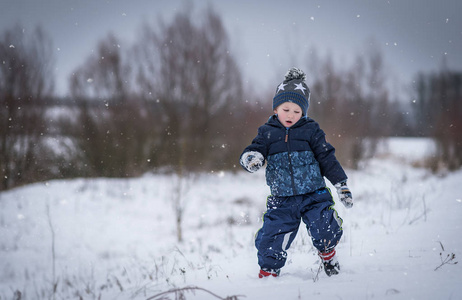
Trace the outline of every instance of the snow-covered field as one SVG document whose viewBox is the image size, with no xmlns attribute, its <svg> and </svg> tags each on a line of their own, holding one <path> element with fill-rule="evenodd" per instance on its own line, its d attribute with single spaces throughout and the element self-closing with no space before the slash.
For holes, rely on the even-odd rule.
<svg viewBox="0 0 462 300">
<path fill-rule="evenodd" d="M 455 264 L 462 255 L 462 170 L 441 177 L 435 176 L 425 170 L 411 167 L 412 162 L 428 154 L 425 141 L 413 139 L 392 139 L 376 158 L 371 160 L 359 171 L 347 170 L 356 206 L 346 211 L 341 204 L 335 205 L 344 221 L 344 235 L 337 248 L 342 274 L 328 278 L 323 271 L 315 281 L 320 262 L 305 229 L 301 229 L 288 254 L 289 259 L 279 278 L 260 279 L 253 239 L 260 226 L 268 192 L 262 171 L 252 174 L 240 171 L 235 174 L 218 172 L 183 179 L 180 206 L 184 209 L 182 225 L 184 242 L 177 242 L 176 215 L 172 201 L 180 182 L 172 176 L 148 174 L 138 179 L 88 179 L 60 180 L 34 184 L 0 194 L 0 299 L 161 299 L 155 296 L 166 291 L 188 287 L 201 287 L 183 292 L 187 299 L 216 299 L 237 296 L 241 299 L 460 299 L 462 292 L 462 264 Z M 168 293 L 162 299 L 175 299 L 175 293 Z M 438 268 L 446 257 L 454 259 Z"/>
</svg>

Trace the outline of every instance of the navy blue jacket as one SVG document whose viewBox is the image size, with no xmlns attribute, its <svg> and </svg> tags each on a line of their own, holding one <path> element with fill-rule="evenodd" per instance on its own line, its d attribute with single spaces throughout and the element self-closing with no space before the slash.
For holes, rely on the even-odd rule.
<svg viewBox="0 0 462 300">
<path fill-rule="evenodd" d="M 266 170 L 266 180 L 273 196 L 291 196 L 304 194 L 313 192 L 326 186 L 323 176 L 325 177 L 333 184 L 347 180 L 347 176 L 335 156 L 335 150 L 333 146 L 326 141 L 324 132 L 314 120 L 308 117 L 303 117 L 295 124 L 289 128 L 285 128 L 278 119 L 277 115 L 273 115 L 267 122 L 259 128 L 257 136 L 253 139 L 252 144 L 245 148 L 241 156 L 248 151 L 256 151 L 262 154 L 267 163 Z"/>
</svg>

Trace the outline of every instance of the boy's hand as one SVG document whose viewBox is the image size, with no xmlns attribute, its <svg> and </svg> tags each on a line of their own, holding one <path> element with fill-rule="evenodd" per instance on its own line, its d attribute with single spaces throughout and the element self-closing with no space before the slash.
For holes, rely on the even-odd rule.
<svg viewBox="0 0 462 300">
<path fill-rule="evenodd" d="M 257 171 L 263 165 L 264 159 L 262 154 L 258 152 L 254 151 L 250 151 L 243 154 L 240 161 L 241 165 L 248 171 L 252 173 Z"/>
<path fill-rule="evenodd" d="M 347 209 L 351 208 L 353 205 L 353 200 L 352 195 L 346 183 L 346 182 L 347 181 L 335 184 L 336 189 L 339 196 L 340 200 Z"/>
</svg>

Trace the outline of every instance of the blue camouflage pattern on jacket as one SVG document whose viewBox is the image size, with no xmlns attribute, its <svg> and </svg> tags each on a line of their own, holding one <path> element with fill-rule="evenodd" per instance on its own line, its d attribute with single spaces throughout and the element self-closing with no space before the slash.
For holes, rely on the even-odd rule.
<svg viewBox="0 0 462 300">
<path fill-rule="evenodd" d="M 278 197 L 300 195 L 313 192 L 326 186 L 324 176 L 333 184 L 344 181 L 348 178 L 335 156 L 335 148 L 325 140 L 325 134 L 317 122 L 307 116 L 303 117 L 295 124 L 289 128 L 285 128 L 278 120 L 277 115 L 273 115 L 268 121 L 258 129 L 258 133 L 251 143 L 244 151 L 241 155 L 249 151 L 256 151 L 261 153 L 266 161 L 266 181 L 271 190 L 271 194 Z"/>
</svg>

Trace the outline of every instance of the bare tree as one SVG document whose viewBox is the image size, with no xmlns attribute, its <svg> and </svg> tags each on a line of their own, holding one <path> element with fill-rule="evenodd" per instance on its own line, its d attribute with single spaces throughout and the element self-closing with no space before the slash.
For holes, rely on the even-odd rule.
<svg viewBox="0 0 462 300">
<path fill-rule="evenodd" d="M 199 170 L 216 167 L 224 167 L 223 158 L 229 156 L 230 151 L 225 147 L 229 141 L 226 134 L 231 133 L 228 120 L 232 120 L 234 112 L 242 100 L 242 86 L 239 72 L 233 57 L 230 53 L 230 47 L 226 32 L 218 15 L 211 9 L 207 10 L 202 18 L 202 23 L 195 22 L 190 9 L 186 9 L 176 15 L 171 23 L 167 24 L 161 22 L 158 30 L 148 25 L 144 25 L 143 34 L 137 46 L 139 65 L 137 73 L 139 88 L 151 103 L 154 125 L 159 129 L 160 141 L 157 153 L 163 161 L 180 169 Z"/>
<path fill-rule="evenodd" d="M 74 135 L 78 136 L 79 145 L 89 169 L 83 171 L 83 175 L 118 177 L 130 176 L 141 173 L 146 170 L 147 151 L 144 145 L 146 136 L 146 115 L 143 105 L 130 89 L 130 69 L 124 59 L 118 40 L 110 33 L 105 40 L 99 41 L 98 50 L 95 54 L 90 56 L 84 64 L 76 70 L 71 78 L 71 96 L 79 103 L 80 111 L 78 130 Z"/>
<path fill-rule="evenodd" d="M 1 189 L 6 189 L 16 185 L 43 179 L 48 175 L 49 153 L 43 142 L 42 136 L 47 132 L 44 116 L 46 109 L 45 103 L 51 96 L 53 88 L 53 65 L 51 40 L 39 26 L 31 33 L 26 32 L 19 24 L 18 25 L 3 32 L 0 38 L 0 56 L 3 62 L 0 66 L 0 156 L 0 165 Z"/>
</svg>

